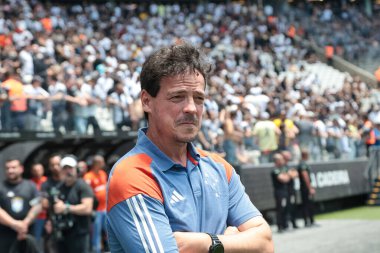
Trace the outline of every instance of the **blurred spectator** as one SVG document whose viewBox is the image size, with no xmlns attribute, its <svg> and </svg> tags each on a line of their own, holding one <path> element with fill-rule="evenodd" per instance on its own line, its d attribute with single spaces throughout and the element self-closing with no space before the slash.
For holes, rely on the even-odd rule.
<svg viewBox="0 0 380 253">
<path fill-rule="evenodd" d="M 1 85 L 8 93 L 10 116 L 10 118 L 5 118 L 5 122 L 4 122 L 3 126 L 10 126 L 10 129 L 4 129 L 7 130 L 24 130 L 25 126 L 25 119 L 27 108 L 27 102 L 24 90 L 23 84 L 20 82 L 19 77 L 16 73 L 14 69 L 9 69 L 5 76 L 5 81 Z M 3 106 L 7 107 L 6 102 Z"/>
<path fill-rule="evenodd" d="M 96 200 L 97 204 L 95 218 L 92 228 L 91 240 L 92 250 L 95 253 L 100 253 L 102 249 L 102 234 L 106 232 L 106 193 L 107 175 L 105 171 L 105 162 L 103 156 L 99 155 L 95 155 L 91 160 L 90 167 L 90 171 L 85 174 L 83 178 L 86 183 L 90 185 L 94 193 Z"/>
<path fill-rule="evenodd" d="M 27 234 L 31 232 L 31 227 L 35 218 L 41 209 L 38 198 L 38 191 L 35 185 L 31 181 L 23 179 L 22 176 L 24 170 L 23 166 L 19 160 L 15 158 L 8 158 L 5 163 L 5 181 L 1 182 L 0 187 L 0 220 L 2 221 L 0 224 L 0 247 L 2 252 L 9 252 L 12 244 L 19 240 L 25 240 Z"/>
<path fill-rule="evenodd" d="M 369 156 L 369 150 L 371 146 L 375 144 L 376 140 L 373 123 L 371 120 L 369 120 L 368 116 L 365 115 L 364 118 L 364 123 L 360 129 L 359 128 L 359 132 L 362 136 L 365 142 L 366 146 L 366 154 L 368 158 Z"/>
<path fill-rule="evenodd" d="M 132 120 L 130 116 L 131 114 L 131 106 L 133 101 L 131 97 L 127 94 L 125 93 L 123 84 L 119 82 L 115 84 L 115 90 L 107 97 L 107 101 L 110 106 L 111 104 L 114 124 L 116 129 L 121 130 L 122 130 L 123 126 L 128 128 L 131 129 L 132 127 Z"/>
<path fill-rule="evenodd" d="M 101 130 L 98 121 L 96 117 L 97 110 L 101 105 L 102 102 L 99 94 L 95 87 L 96 82 L 94 77 L 92 77 L 88 79 L 89 90 L 87 91 L 89 92 L 87 100 L 88 104 L 88 116 L 87 120 L 86 133 L 88 133 L 89 127 L 91 124 L 93 131 L 94 134 L 98 134 Z"/>
<path fill-rule="evenodd" d="M 314 225 L 314 210 L 313 201 L 315 194 L 315 190 L 312 184 L 310 175 L 311 169 L 307 163 L 309 156 L 309 152 L 305 149 L 301 149 L 301 159 L 299 163 L 297 168 L 300 181 L 300 187 L 302 203 L 301 205 L 305 228 Z"/>
<path fill-rule="evenodd" d="M 52 218 L 53 207 L 51 203 L 49 203 L 49 199 L 53 198 L 57 191 L 59 185 L 62 184 L 63 176 L 62 169 L 60 165 L 61 159 L 62 159 L 61 155 L 57 154 L 52 154 L 49 158 L 48 162 L 48 166 L 50 174 L 46 181 L 42 184 L 41 189 L 42 201 L 42 205 L 43 209 L 47 212 L 47 218 L 45 226 L 44 241 L 44 252 L 49 253 L 58 253 L 58 249 L 54 242 Z"/>
<path fill-rule="evenodd" d="M 201 129 L 198 134 L 198 141 L 199 141 L 202 148 L 202 149 L 210 151 L 215 151 L 215 147 L 214 147 L 217 141 L 216 139 L 217 137 L 217 132 L 218 130 L 221 126 L 221 124 L 218 118 L 217 119 L 218 114 L 213 111 L 209 110 L 205 109 L 207 110 L 204 110 L 203 119 L 201 125 Z"/>
<path fill-rule="evenodd" d="M 71 252 L 74 253 L 89 253 L 90 222 L 93 206 L 93 193 L 90 187 L 80 178 L 78 178 L 77 161 L 75 157 L 68 154 L 61 159 L 60 166 L 62 169 L 63 179 L 63 183 L 57 186 L 59 194 L 53 203 L 48 203 L 53 206 L 54 215 L 62 215 L 62 218 L 68 222 L 61 230 L 62 236 L 60 237 L 55 236 L 54 243 L 57 247 L 59 253 Z"/>
<path fill-rule="evenodd" d="M 260 159 L 260 163 L 267 163 L 272 161 L 272 157 L 274 152 L 278 149 L 278 137 L 281 133 L 281 130 L 276 126 L 274 122 L 268 119 L 268 113 L 264 113 L 259 115 L 259 119 L 254 126 L 253 130 L 253 134 L 256 138 L 258 143 L 257 143 L 261 152 Z"/>
<path fill-rule="evenodd" d="M 285 111 L 281 111 L 279 117 L 273 120 L 273 121 L 277 127 L 281 130 L 281 133 L 279 137 L 279 145 L 278 149 L 281 150 L 291 150 L 293 154 L 298 154 L 298 148 L 299 150 L 298 144 L 296 141 L 296 137 L 299 132 L 299 130 L 292 120 L 286 117 L 286 113 Z"/>
<path fill-rule="evenodd" d="M 42 248 L 42 236 L 46 219 L 46 215 L 47 215 L 45 210 L 42 210 L 36 218 L 34 225 L 34 227 L 33 234 L 40 248 L 41 250 Z M 47 180 L 47 178 L 44 174 L 44 168 L 42 164 L 40 163 L 33 163 L 31 167 L 31 175 L 32 175 L 31 179 L 35 184 L 39 192 L 41 191 L 41 187 L 43 183 Z"/>
<path fill-rule="evenodd" d="M 325 54 L 326 60 L 328 65 L 332 66 L 334 53 L 334 49 L 333 45 L 329 44 L 327 44 L 324 49 L 325 49 Z"/>
<path fill-rule="evenodd" d="M 85 84 L 82 78 L 77 79 L 75 82 L 71 77 L 68 81 L 76 83 L 71 86 L 70 92 L 73 96 L 66 96 L 66 100 L 71 103 L 72 112 L 74 127 L 75 132 L 80 135 L 86 134 L 87 127 L 88 123 L 88 100 L 90 96 L 91 91 L 91 87 L 87 84 Z"/>
<path fill-rule="evenodd" d="M 284 150 L 280 152 L 282 156 L 284 161 L 284 165 L 289 176 L 289 180 L 287 184 L 288 192 L 288 196 L 287 194 L 288 199 L 286 208 L 287 210 L 287 214 L 289 215 L 291 223 L 292 223 L 293 229 L 297 229 L 298 227 L 296 222 L 297 212 L 297 202 L 295 184 L 295 180 L 299 178 L 298 172 L 297 172 L 296 168 L 290 166 L 289 162 L 292 160 L 292 155 L 290 151 Z M 284 227 L 287 228 L 287 225 Z"/>
<path fill-rule="evenodd" d="M 237 115 L 237 109 L 238 111 L 237 105 L 231 105 L 224 110 L 226 110 L 224 122 L 223 126 L 224 134 L 224 141 L 223 148 L 226 154 L 225 158 L 229 163 L 234 164 L 238 164 L 238 159 L 237 154 L 238 150 L 238 146 L 242 144 L 243 142 L 243 134 L 239 129 L 235 123 L 235 122 Z"/>
<path fill-rule="evenodd" d="M 48 77 L 48 83 L 49 85 L 48 90 L 50 95 L 52 115 L 52 122 L 53 128 L 56 133 L 60 133 L 62 127 L 64 132 L 66 132 L 66 125 L 68 117 L 68 114 L 66 110 L 66 104 L 65 97 L 67 94 L 67 90 L 66 86 L 62 83 L 58 81 L 58 79 L 55 75 Z"/>
<path fill-rule="evenodd" d="M 316 140 L 317 143 L 311 151 L 312 153 L 312 159 L 315 161 L 319 161 L 326 160 L 327 158 L 327 148 L 326 150 L 328 134 L 326 125 L 322 119 L 318 117 L 314 117 L 314 122 L 313 122 L 317 139 Z"/>
<path fill-rule="evenodd" d="M 299 120 L 295 121 L 295 125 L 296 125 L 299 131 L 297 138 L 300 148 L 303 149 L 312 150 L 314 145 L 317 145 L 314 142 L 315 129 L 313 123 L 312 118 L 315 114 L 312 112 L 301 112 L 299 115 Z"/>
<path fill-rule="evenodd" d="M 373 122 L 374 124 L 374 129 L 373 127 L 374 132 L 375 142 L 373 145 L 373 146 L 378 147 L 380 147 L 380 117 L 376 117 L 378 118 L 375 118 Z"/>
<path fill-rule="evenodd" d="M 78 161 L 78 177 L 83 178 L 83 177 L 88 171 L 88 166 L 86 162 L 82 160 L 80 161 Z"/>
<path fill-rule="evenodd" d="M 348 138 L 349 143 L 348 144 L 350 152 L 349 157 L 351 159 L 353 159 L 362 155 L 362 137 L 360 134 L 358 124 L 358 120 L 356 116 L 353 116 L 349 114 L 348 114 L 346 115 L 345 116 L 345 120 L 347 124 L 346 131 L 346 135 Z"/>
<path fill-rule="evenodd" d="M 335 158 L 339 158 L 346 152 L 343 140 L 345 136 L 343 126 L 341 126 L 338 120 L 338 118 L 333 118 L 332 120 L 328 121 L 327 126 L 328 137 L 326 143 L 326 150 L 330 153 L 328 154 L 332 156 Z"/>
<path fill-rule="evenodd" d="M 288 197 L 289 192 L 288 191 L 288 184 L 291 178 L 286 168 L 284 159 L 282 155 L 278 153 L 273 155 L 274 164 L 275 166 L 271 173 L 272 181 L 274 189 L 274 194 L 276 205 L 276 221 L 278 228 L 278 232 L 281 233 L 288 227 L 287 211 Z"/>
<path fill-rule="evenodd" d="M 49 97 L 49 93 L 41 87 L 42 82 L 42 78 L 38 76 L 35 76 L 32 81 L 31 85 L 26 85 L 24 88 L 26 96 L 28 100 L 28 106 L 25 123 L 27 130 L 35 131 L 42 130 L 41 126 L 41 122 L 44 116 L 46 107 L 45 104 Z"/>
<path fill-rule="evenodd" d="M 375 77 L 377 81 L 377 88 L 380 88 L 380 67 L 378 67 L 374 74 L 375 74 Z"/>
</svg>

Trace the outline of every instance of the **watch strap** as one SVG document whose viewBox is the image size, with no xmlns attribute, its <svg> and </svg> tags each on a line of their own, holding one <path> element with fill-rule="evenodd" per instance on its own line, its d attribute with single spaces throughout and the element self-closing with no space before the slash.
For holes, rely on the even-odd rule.
<svg viewBox="0 0 380 253">
<path fill-rule="evenodd" d="M 207 233 L 207 234 L 211 237 L 212 243 L 209 249 L 209 253 L 213 253 L 213 249 L 215 245 L 222 245 L 221 241 L 219 240 L 218 236 L 213 234 Z"/>
</svg>

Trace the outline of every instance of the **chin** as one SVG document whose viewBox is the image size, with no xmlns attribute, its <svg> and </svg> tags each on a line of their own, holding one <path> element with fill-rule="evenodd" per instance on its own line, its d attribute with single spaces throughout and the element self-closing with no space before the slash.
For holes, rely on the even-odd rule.
<svg viewBox="0 0 380 253">
<path fill-rule="evenodd" d="M 183 134 L 177 135 L 177 139 L 181 142 L 185 142 L 186 143 L 191 142 L 195 140 L 197 135 L 198 134 L 194 133 L 192 134 Z"/>
<path fill-rule="evenodd" d="M 178 129 L 177 128 L 176 139 L 182 142 L 191 142 L 195 140 L 197 136 L 199 129 L 199 128 L 193 125 L 188 125 L 188 126 Z"/>
</svg>

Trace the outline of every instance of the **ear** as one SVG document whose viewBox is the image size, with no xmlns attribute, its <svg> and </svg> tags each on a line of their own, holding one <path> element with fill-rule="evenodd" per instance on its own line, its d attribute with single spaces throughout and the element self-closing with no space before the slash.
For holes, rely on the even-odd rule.
<svg viewBox="0 0 380 253">
<path fill-rule="evenodd" d="M 147 113 L 151 113 L 152 111 L 152 97 L 146 90 L 142 90 L 141 93 L 140 97 L 142 105 L 143 111 Z"/>
</svg>

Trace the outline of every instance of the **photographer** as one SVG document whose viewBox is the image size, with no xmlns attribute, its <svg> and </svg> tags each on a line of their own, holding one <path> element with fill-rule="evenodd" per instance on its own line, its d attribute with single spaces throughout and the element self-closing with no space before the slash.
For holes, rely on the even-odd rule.
<svg viewBox="0 0 380 253">
<path fill-rule="evenodd" d="M 92 190 L 82 179 L 78 178 L 77 161 L 74 156 L 65 156 L 60 162 L 60 166 L 62 170 L 63 181 L 55 187 L 56 190 L 48 192 L 49 196 L 48 197 L 50 209 L 49 216 L 50 221 L 46 227 L 47 233 L 53 235 L 53 240 L 58 252 L 62 253 L 66 252 L 75 253 L 87 253 L 89 248 L 89 231 L 93 202 L 93 195 Z"/>
</svg>

